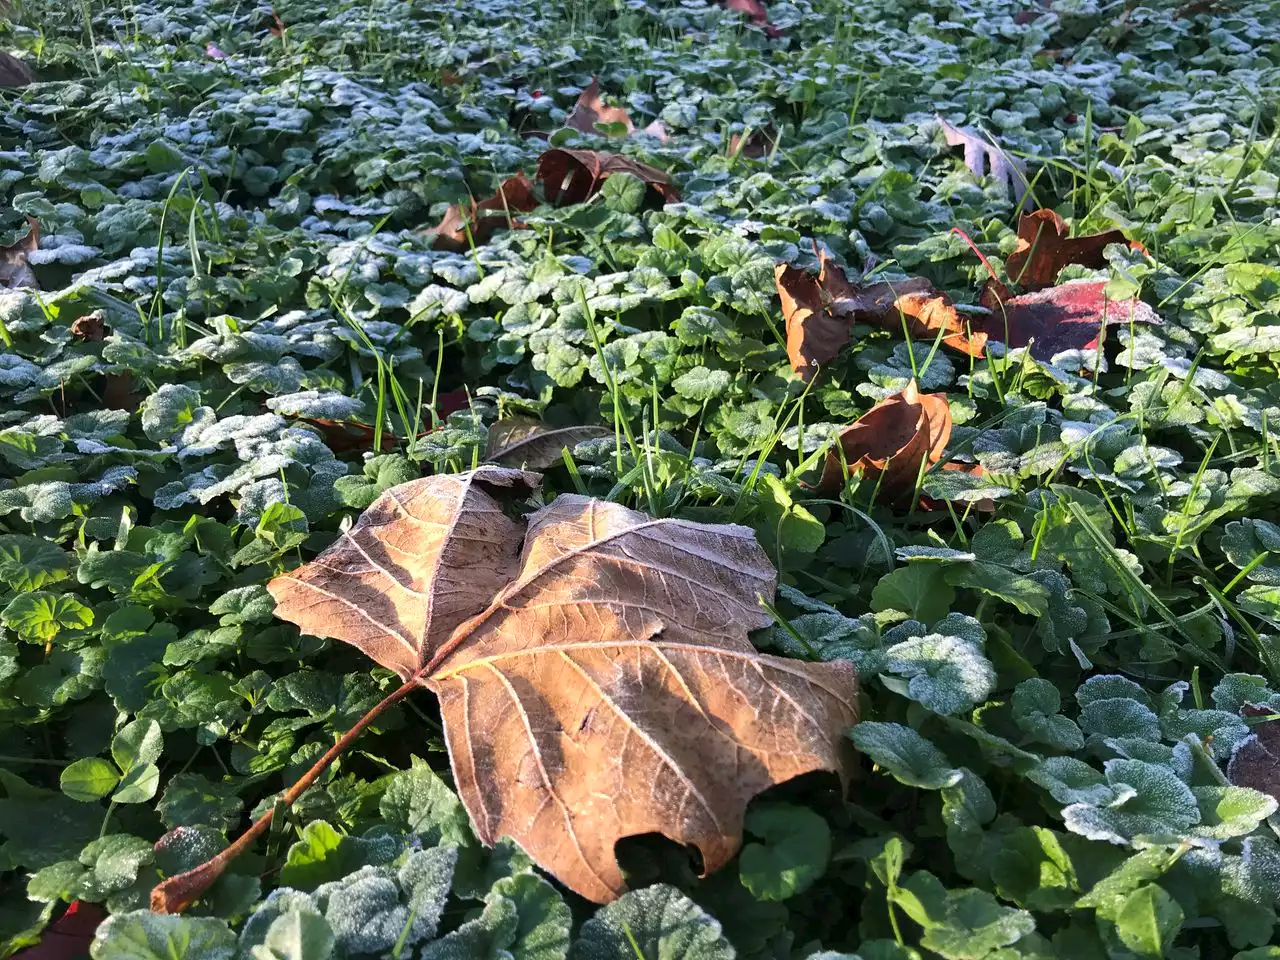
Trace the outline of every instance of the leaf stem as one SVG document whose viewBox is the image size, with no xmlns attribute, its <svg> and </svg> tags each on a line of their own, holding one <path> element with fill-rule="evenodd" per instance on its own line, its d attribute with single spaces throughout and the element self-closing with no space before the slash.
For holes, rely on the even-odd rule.
<svg viewBox="0 0 1280 960">
<path fill-rule="evenodd" d="M 382 712 L 403 698 L 420 685 L 424 671 L 417 671 L 398 688 L 369 710 L 299 779 L 285 793 L 278 804 L 256 821 L 230 845 L 218 854 L 193 869 L 171 876 L 152 889 L 150 901 L 152 911 L 158 913 L 180 913 L 203 895 L 237 856 L 249 849 L 271 824 L 276 808 L 282 808 L 295 802 Z"/>
</svg>

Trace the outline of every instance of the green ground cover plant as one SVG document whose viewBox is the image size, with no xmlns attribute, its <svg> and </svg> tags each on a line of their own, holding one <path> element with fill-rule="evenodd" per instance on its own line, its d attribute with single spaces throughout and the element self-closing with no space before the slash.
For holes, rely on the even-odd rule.
<svg viewBox="0 0 1280 960">
<path fill-rule="evenodd" d="M 0 235 L 0 956 L 28 947 L 71 902 L 103 910 L 93 960 L 316 960 L 327 957 L 689 960 L 1279 958 L 1280 850 L 1280 46 L 1275 3 L 780 0 L 766 5 L 641 0 L 525 5 L 506 0 L 15 1 L 0 36 L 19 66 L 1 65 Z M 615 851 L 625 885 L 591 896 L 537 851 L 476 829 L 450 761 L 457 720 L 427 689 L 393 703 L 291 804 L 280 798 L 407 673 L 324 622 L 303 633 L 274 586 L 348 533 L 387 492 L 424 477 L 508 475 L 491 464 L 531 471 L 494 510 L 531 529 L 566 504 L 754 538 L 753 582 L 772 585 L 725 632 L 807 677 L 858 675 L 855 724 L 841 722 L 844 786 L 828 762 L 746 797 L 741 851 L 705 877 L 698 852 L 652 834 L 623 840 Z M 152 913 L 151 889 L 207 861 L 268 812 L 272 821 L 184 913 Z"/>
</svg>

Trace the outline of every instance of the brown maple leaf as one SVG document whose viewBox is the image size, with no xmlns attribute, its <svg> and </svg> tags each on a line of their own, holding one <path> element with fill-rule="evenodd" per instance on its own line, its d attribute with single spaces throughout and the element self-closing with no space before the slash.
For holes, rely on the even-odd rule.
<svg viewBox="0 0 1280 960">
<path fill-rule="evenodd" d="M 40 228 L 38 221 L 28 215 L 29 233 L 15 244 L 5 247 L 0 247 L 0 289 L 30 288 L 39 290 L 39 283 L 28 262 L 27 255 L 39 248 Z"/>
<path fill-rule="evenodd" d="M 500 230 L 522 226 L 513 214 L 532 211 L 538 205 L 532 184 L 523 173 L 518 173 L 501 184 L 493 196 L 481 202 L 456 203 L 450 206 L 439 224 L 434 228 L 435 238 L 433 245 L 437 248 L 458 252 L 470 249 L 467 234 L 469 228 L 471 241 L 478 245 L 485 243 Z"/>
<path fill-rule="evenodd" d="M 991 177 L 1003 185 L 1007 193 L 1020 206 L 1029 211 L 1034 206 L 1030 192 L 1030 183 L 1027 177 L 1025 164 L 1008 153 L 996 143 L 972 128 L 955 126 L 939 116 L 938 119 L 947 142 L 952 147 L 963 145 L 965 164 L 980 179 L 989 172 Z"/>
<path fill-rule="evenodd" d="M 665 202 L 679 202 L 680 194 L 669 176 L 662 171 L 625 156 L 597 151 L 558 148 L 544 152 L 539 159 L 536 176 L 541 183 L 548 202 L 558 205 L 570 205 L 582 202 L 597 192 L 605 179 L 617 173 L 627 173 L 640 179 Z"/>
<path fill-rule="evenodd" d="M 505 466 L 537 470 L 546 469 L 562 462 L 562 452 L 566 449 L 571 451 L 580 442 L 591 439 L 614 436 L 613 430 L 598 426 L 574 426 L 554 428 L 528 418 L 515 417 L 495 422 L 489 427 L 485 460 Z"/>
<path fill-rule="evenodd" d="M 816 374 L 820 366 L 830 363 L 850 339 L 850 321 L 834 317 L 827 309 L 819 280 L 806 272 L 782 263 L 775 266 L 775 282 L 779 296 L 785 325 L 788 356 L 792 370 L 806 382 Z"/>
<path fill-rule="evenodd" d="M 0 87 L 24 87 L 36 81 L 36 75 L 28 65 L 21 60 L 4 51 L 0 51 Z"/>
<path fill-rule="evenodd" d="M 1252 724 L 1250 735 L 1236 746 L 1229 761 L 1227 775 L 1231 783 L 1258 790 L 1280 800 L 1280 720 L 1268 719 Z M 1240 712 L 1246 717 L 1272 717 L 1280 712 L 1268 705 L 1245 704 Z"/>
<path fill-rule="evenodd" d="M 1051 285 L 1063 267 L 1073 263 L 1095 269 L 1107 265 L 1103 252 L 1112 243 L 1129 244 L 1127 238 L 1117 229 L 1070 239 L 1068 227 L 1057 213 L 1049 209 L 1040 209 L 1019 218 L 1017 247 L 1006 260 L 1006 273 L 1012 283 L 1034 290 Z"/>
<path fill-rule="evenodd" d="M 269 583 L 279 615 L 307 633 L 343 639 L 408 680 L 384 705 L 423 685 L 438 695 L 456 786 L 483 843 L 508 835 L 565 885 L 598 903 L 614 899 L 626 890 L 614 849 L 621 838 L 654 832 L 698 849 L 707 873 L 720 868 L 739 850 L 746 803 L 770 786 L 812 771 L 844 772 L 848 727 L 856 721 L 856 676 L 848 662 L 809 663 L 759 654 L 747 634 L 773 622 L 759 600 L 774 593 L 777 574 L 748 528 L 649 517 L 614 503 L 564 494 L 523 523 L 509 519 L 493 493 L 537 480 L 520 471 L 485 466 L 472 473 L 413 481 L 385 492 L 346 535 L 310 563 Z M 152 894 L 153 910 L 179 910 L 202 893 L 233 856 L 264 831 L 268 815 L 215 860 L 165 881 Z M 284 798 L 291 803 L 371 719 L 368 714 Z"/>
<path fill-rule="evenodd" d="M 846 476 L 858 475 L 878 485 L 880 496 L 892 501 L 914 492 L 923 470 L 940 461 L 950 436 L 952 423 L 946 394 L 920 394 L 914 379 L 901 393 L 890 396 L 873 407 L 838 435 L 837 447 L 829 452 L 817 489 L 823 493 L 833 493 L 843 488 Z"/>
</svg>

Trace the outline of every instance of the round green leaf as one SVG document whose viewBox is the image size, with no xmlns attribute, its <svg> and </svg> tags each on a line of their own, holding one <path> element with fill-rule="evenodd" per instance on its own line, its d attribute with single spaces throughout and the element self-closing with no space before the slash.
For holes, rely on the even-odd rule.
<svg viewBox="0 0 1280 960">
<path fill-rule="evenodd" d="M 831 832 L 826 820 L 810 809 L 786 804 L 760 805 L 751 811 L 746 818 L 746 832 L 763 839 L 765 843 L 752 843 L 745 846 L 740 858 L 740 874 L 743 885 L 759 900 L 785 900 L 805 891 L 825 873 L 831 852 Z"/>
<path fill-rule="evenodd" d="M 62 792 L 73 799 L 88 802 L 97 801 L 114 790 L 119 780 L 119 775 L 113 765 L 107 760 L 97 757 L 89 757 L 77 760 L 63 770 L 60 780 Z"/>
</svg>

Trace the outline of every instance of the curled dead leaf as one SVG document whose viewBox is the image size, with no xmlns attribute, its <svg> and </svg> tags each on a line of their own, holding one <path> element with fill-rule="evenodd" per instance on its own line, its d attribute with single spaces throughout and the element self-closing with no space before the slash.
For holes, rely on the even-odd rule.
<svg viewBox="0 0 1280 960">
<path fill-rule="evenodd" d="M 740 848 L 746 804 L 762 790 L 808 772 L 847 770 L 847 728 L 856 721 L 856 674 L 848 662 L 807 663 L 757 653 L 747 633 L 773 622 L 759 600 L 774 595 L 777 574 L 749 528 L 652 518 L 614 503 L 565 494 L 521 523 L 507 517 L 494 493 L 538 480 L 520 471 L 485 466 L 471 473 L 415 481 L 387 490 L 345 535 L 310 563 L 269 583 L 280 616 L 310 633 L 350 643 L 408 680 L 326 754 L 325 765 L 387 703 L 422 685 L 438 695 L 455 782 L 479 838 L 488 845 L 507 835 L 573 891 L 603 903 L 626 890 L 614 847 L 624 837 L 655 833 L 698 848 L 707 874 L 725 865 Z M 192 901 L 270 821 L 266 816 L 217 858 L 165 881 L 152 892 L 152 909 L 181 909 Z M 284 795 L 289 803 L 325 768 L 319 763 Z"/>
<path fill-rule="evenodd" d="M 585 440 L 613 436 L 615 431 L 599 426 L 576 426 L 553 428 L 529 418 L 511 418 L 498 421 L 489 427 L 485 460 L 505 466 L 537 470 L 547 469 L 561 462 L 562 452 Z"/>
<path fill-rule="evenodd" d="M 1039 289 L 1053 284 L 1060 270 L 1071 263 L 1097 269 L 1107 264 L 1103 254 L 1106 246 L 1113 243 L 1128 244 L 1128 240 L 1120 230 L 1115 229 L 1101 233 L 1072 238 L 1068 236 L 1069 230 L 1060 216 L 1051 209 L 1040 209 L 1020 217 L 1017 235 L 1018 245 L 1006 260 L 1006 272 L 1011 282 L 1029 289 Z"/>
<path fill-rule="evenodd" d="M 603 181 L 614 174 L 625 173 L 635 176 L 644 182 L 665 202 L 679 202 L 680 194 L 669 176 L 662 171 L 625 156 L 597 151 L 558 148 L 544 152 L 539 160 L 536 176 L 541 183 L 548 202 L 558 205 L 569 205 L 582 202 L 598 191 Z"/>
<path fill-rule="evenodd" d="M 744 135 L 735 133 L 730 139 L 728 146 L 728 152 L 730 156 L 741 156 L 753 159 L 761 158 L 771 153 L 778 142 L 778 134 L 774 126 L 770 125 L 765 127 L 751 130 Z"/>
<path fill-rule="evenodd" d="M 36 81 L 36 76 L 33 70 L 23 61 L 4 51 L 0 51 L 0 87 L 24 87 Z"/>
<path fill-rule="evenodd" d="M 536 208 L 537 202 L 532 183 L 523 173 L 518 173 L 501 184 L 493 196 L 481 202 L 457 203 L 450 206 L 441 221 L 434 229 L 435 234 L 434 247 L 457 252 L 469 249 L 467 233 L 469 227 L 471 239 L 477 246 L 484 243 L 500 230 L 522 226 L 513 214 L 528 212 Z"/>
<path fill-rule="evenodd" d="M 902 392 L 889 397 L 877 404 L 839 434 L 836 448 L 829 452 L 817 489 L 828 495 L 842 489 L 847 475 L 861 474 L 863 478 L 879 485 L 880 496 L 892 501 L 914 492 L 922 470 L 940 461 L 950 436 L 952 423 L 949 405 L 945 394 L 920 394 L 913 380 Z"/>
<path fill-rule="evenodd" d="M 104 340 L 107 332 L 104 313 L 99 309 L 74 320 L 71 326 L 70 331 L 73 337 L 84 342 L 99 342 Z"/>
<path fill-rule="evenodd" d="M 30 288 L 39 290 L 39 283 L 28 262 L 27 255 L 39 248 L 40 228 L 38 221 L 28 215 L 29 233 L 12 246 L 0 247 L 0 289 Z"/>
<path fill-rule="evenodd" d="M 850 322 L 833 316 L 826 308 L 820 281 L 807 273 L 784 264 L 776 264 L 775 269 L 775 282 L 779 295 L 786 330 L 787 350 L 792 370 L 807 382 L 817 373 L 819 367 L 833 361 L 850 337 Z"/>
<path fill-rule="evenodd" d="M 998 144 L 972 128 L 955 126 L 942 118 L 937 117 L 949 146 L 963 146 L 966 166 L 980 179 L 989 171 L 991 177 L 1004 186 L 1006 191 L 1016 204 L 1029 211 L 1034 206 L 1030 193 L 1030 183 L 1027 177 L 1025 164 L 1008 153 Z"/>
<path fill-rule="evenodd" d="M 1161 318 L 1141 299 L 1109 300 L 1105 294 L 1106 281 L 1080 280 L 1006 298 L 1001 297 L 1003 285 L 989 284 L 983 293 L 982 303 L 992 312 L 980 324 L 989 339 L 1001 342 L 1010 348 L 1029 347 L 1031 356 L 1046 363 L 1061 352 L 1095 350 L 1101 345 L 1106 328 L 1136 323 L 1161 324 Z"/>
</svg>

